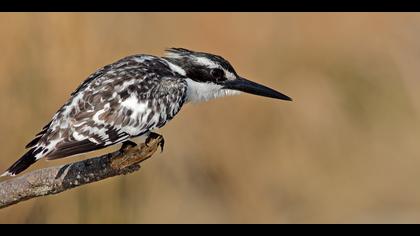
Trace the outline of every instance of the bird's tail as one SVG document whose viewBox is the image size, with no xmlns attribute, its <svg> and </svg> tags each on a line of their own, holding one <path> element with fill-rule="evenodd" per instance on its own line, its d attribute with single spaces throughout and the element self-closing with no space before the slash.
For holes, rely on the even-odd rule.
<svg viewBox="0 0 420 236">
<path fill-rule="evenodd" d="M 43 148 L 39 147 L 34 147 L 29 150 L 18 160 L 4 173 L 0 176 L 0 177 L 7 176 L 14 176 L 20 173 L 36 162 L 39 158 L 36 157 L 37 154 L 41 152 Z"/>
</svg>

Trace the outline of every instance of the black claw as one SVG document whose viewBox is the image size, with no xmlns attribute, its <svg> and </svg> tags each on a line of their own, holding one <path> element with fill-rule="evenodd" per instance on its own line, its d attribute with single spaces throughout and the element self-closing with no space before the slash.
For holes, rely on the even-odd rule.
<svg viewBox="0 0 420 236">
<path fill-rule="evenodd" d="M 162 135 L 162 138 L 158 145 L 161 147 L 161 154 L 163 152 L 165 141 Z"/>
<path fill-rule="evenodd" d="M 165 142 L 163 136 L 159 134 L 152 132 L 151 131 L 148 137 L 147 137 L 145 141 L 145 145 L 148 146 L 148 144 L 152 139 L 156 139 L 160 137 L 161 139 L 161 140 L 158 144 L 159 147 L 160 145 L 161 151 L 162 153 L 163 151 Z"/>
<path fill-rule="evenodd" d="M 120 151 L 125 152 L 128 148 L 137 146 L 137 144 L 136 143 L 129 140 L 123 142 L 121 147 L 120 150 Z"/>
</svg>

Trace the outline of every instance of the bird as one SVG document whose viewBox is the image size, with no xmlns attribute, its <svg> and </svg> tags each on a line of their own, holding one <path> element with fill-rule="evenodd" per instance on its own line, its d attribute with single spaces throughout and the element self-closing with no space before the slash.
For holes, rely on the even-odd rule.
<svg viewBox="0 0 420 236">
<path fill-rule="evenodd" d="M 136 145 L 132 140 L 138 137 L 152 138 L 158 136 L 162 137 L 161 147 L 163 151 L 164 138 L 153 131 L 164 126 L 167 122 L 174 118 L 185 104 L 202 102 L 221 97 L 247 93 L 281 100 L 292 101 L 290 97 L 273 89 L 244 78 L 238 75 L 232 65 L 225 59 L 219 55 L 182 48 L 167 48 L 163 57 L 146 54 L 138 54 L 127 56 L 113 63 L 106 65 L 89 75 L 71 94 L 68 100 L 53 116 L 50 122 L 44 126 L 31 142 L 26 145 L 27 152 L 5 171 L 1 176 L 14 176 L 22 172 L 36 162 L 42 159 L 51 160 L 73 156 L 97 150 L 113 145 L 122 144 L 121 148 Z"/>
</svg>

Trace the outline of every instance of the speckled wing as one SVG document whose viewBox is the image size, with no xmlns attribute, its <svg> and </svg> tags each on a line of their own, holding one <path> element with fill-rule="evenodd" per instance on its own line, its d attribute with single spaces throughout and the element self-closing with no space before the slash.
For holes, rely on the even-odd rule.
<svg viewBox="0 0 420 236">
<path fill-rule="evenodd" d="M 54 116 L 51 122 L 37 135 L 35 139 L 26 146 L 37 160 L 41 158 L 56 159 L 95 150 L 130 139 L 144 134 L 155 128 L 161 127 L 176 115 L 185 101 L 187 86 L 182 75 L 173 70 L 174 65 L 158 57 L 147 55 L 135 55 L 123 59 L 98 70 L 87 78 L 72 94 L 70 99 Z"/>
</svg>

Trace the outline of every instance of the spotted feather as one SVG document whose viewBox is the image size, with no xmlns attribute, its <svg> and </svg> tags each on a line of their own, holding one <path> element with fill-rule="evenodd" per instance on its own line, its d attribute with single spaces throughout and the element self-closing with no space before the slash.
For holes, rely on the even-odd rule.
<svg viewBox="0 0 420 236">
<path fill-rule="evenodd" d="M 55 159 L 65 157 L 96 150 L 125 141 L 132 138 L 146 134 L 155 128 L 161 127 L 178 113 L 185 100 L 187 85 L 182 74 L 182 69 L 158 57 L 147 55 L 133 55 L 101 68 L 88 77 L 71 95 L 70 99 L 59 109 L 52 119 L 42 130 L 26 147 L 31 148 L 22 158 L 26 160 L 31 157 L 30 161 L 18 161 L 8 170 L 7 175 L 15 175 L 40 158 Z M 175 66 L 179 71 L 174 70 Z"/>
</svg>

